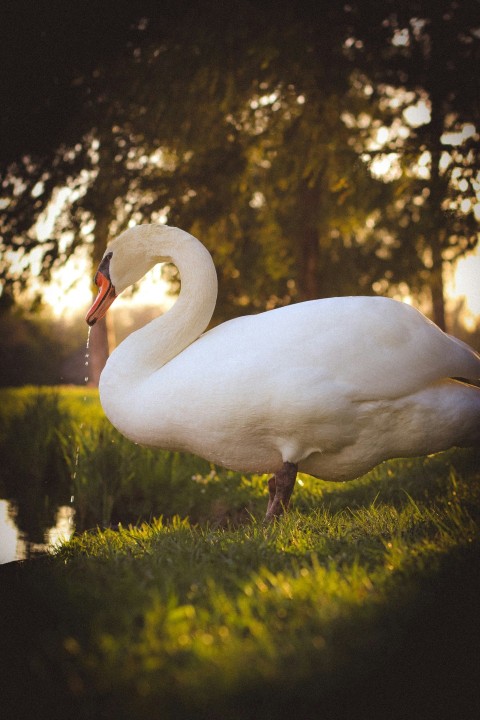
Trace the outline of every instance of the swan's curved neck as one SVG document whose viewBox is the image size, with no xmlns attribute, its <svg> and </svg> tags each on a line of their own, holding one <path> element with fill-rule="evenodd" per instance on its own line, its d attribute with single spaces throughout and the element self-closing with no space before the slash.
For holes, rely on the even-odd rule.
<svg viewBox="0 0 480 720">
<path fill-rule="evenodd" d="M 182 230 L 158 226 L 139 226 L 136 238 L 140 250 L 149 255 L 151 268 L 158 262 L 172 262 L 178 268 L 181 282 L 181 292 L 175 304 L 169 311 L 128 336 L 111 355 L 102 374 L 101 384 L 114 382 L 116 386 L 127 387 L 142 381 L 158 370 L 198 338 L 208 325 L 215 307 L 217 295 L 217 276 L 211 256 L 204 246 L 192 236 Z"/>
</svg>

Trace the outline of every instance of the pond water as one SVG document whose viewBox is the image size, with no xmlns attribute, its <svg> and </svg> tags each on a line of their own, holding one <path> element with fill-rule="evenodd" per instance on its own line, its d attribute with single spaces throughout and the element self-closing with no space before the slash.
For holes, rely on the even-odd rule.
<svg viewBox="0 0 480 720">
<path fill-rule="evenodd" d="M 72 505 L 65 504 L 69 495 L 63 482 L 56 482 L 54 468 L 50 468 L 39 481 L 29 482 L 30 478 L 14 487 L 10 487 L 10 492 L 16 496 L 15 502 L 0 497 L 0 564 L 27 559 L 33 555 L 47 552 L 60 542 L 71 537 L 75 529 L 74 517 L 75 511 Z M 87 388 L 89 378 L 90 337 L 92 328 L 89 326 L 84 357 L 84 381 Z M 73 476 L 74 481 L 78 468 L 79 449 L 77 445 Z M 0 491 L 6 495 L 9 491 L 2 487 Z M 83 399 L 85 404 L 87 400 L 86 394 Z M 73 504 L 73 496 L 69 499 Z"/>
<path fill-rule="evenodd" d="M 28 535 L 17 527 L 15 520 L 17 512 L 15 505 L 6 500 L 0 499 L 0 564 L 30 558 L 33 554 L 45 553 L 59 543 L 70 538 L 74 531 L 74 510 L 72 506 L 64 505 L 57 509 L 54 525 L 45 529 L 44 533 L 43 542 L 34 542 L 29 539 Z"/>
</svg>

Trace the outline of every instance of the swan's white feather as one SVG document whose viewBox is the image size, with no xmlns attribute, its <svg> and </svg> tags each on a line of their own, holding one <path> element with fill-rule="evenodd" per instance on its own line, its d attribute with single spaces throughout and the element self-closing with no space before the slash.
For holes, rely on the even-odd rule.
<svg viewBox="0 0 480 720">
<path fill-rule="evenodd" d="M 113 353 L 102 375 L 100 387 L 102 405 L 113 424 L 135 441 L 154 446 L 191 451 L 229 468 L 246 471 L 277 472 L 285 461 L 299 464 L 299 469 L 326 479 L 352 479 L 387 458 L 425 454 L 459 444 L 471 444 L 479 440 L 480 390 L 448 378 L 480 378 L 480 358 L 471 348 L 444 333 L 414 308 L 384 297 L 347 297 L 312 301 L 232 320 L 198 337 L 209 319 L 215 299 L 211 260 L 200 243 L 181 231 L 153 230 L 148 226 L 148 235 L 142 234 L 143 256 L 146 242 L 152 258 L 169 257 L 179 266 L 182 282 L 181 296 L 173 310 L 127 338 Z M 128 274 L 132 274 L 132 244 L 135 232 L 115 240 L 114 253 L 117 282 L 122 285 L 122 249 L 128 245 Z"/>
</svg>

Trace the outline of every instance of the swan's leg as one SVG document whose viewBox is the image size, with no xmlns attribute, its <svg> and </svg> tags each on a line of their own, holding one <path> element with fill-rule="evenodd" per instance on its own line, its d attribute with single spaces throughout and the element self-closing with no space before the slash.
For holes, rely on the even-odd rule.
<svg viewBox="0 0 480 720">
<path fill-rule="evenodd" d="M 269 496 L 267 508 L 267 515 L 269 511 L 275 498 L 276 488 L 276 478 L 274 474 L 273 476 L 269 478 L 267 482 L 268 484 Z"/>
<path fill-rule="evenodd" d="M 273 518 L 278 517 L 287 510 L 290 498 L 294 488 L 298 467 L 296 464 L 285 462 L 282 469 L 276 473 L 274 477 L 269 479 L 268 483 L 269 489 L 269 499 L 265 521 L 270 522 Z"/>
</svg>

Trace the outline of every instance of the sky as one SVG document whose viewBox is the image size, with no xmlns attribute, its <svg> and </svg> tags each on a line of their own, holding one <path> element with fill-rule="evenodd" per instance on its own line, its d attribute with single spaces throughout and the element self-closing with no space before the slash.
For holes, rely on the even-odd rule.
<svg viewBox="0 0 480 720">
<path fill-rule="evenodd" d="M 463 321 L 468 330 L 473 330 L 475 326 L 480 320 L 480 248 L 478 245 L 475 251 L 469 256 L 459 260 L 447 283 L 447 293 L 449 299 L 457 299 L 465 297 L 467 314 Z"/>
</svg>

